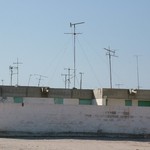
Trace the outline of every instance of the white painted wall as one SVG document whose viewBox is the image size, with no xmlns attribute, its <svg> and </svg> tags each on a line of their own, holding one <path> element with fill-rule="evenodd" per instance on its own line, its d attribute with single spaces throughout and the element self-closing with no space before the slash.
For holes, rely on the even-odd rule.
<svg viewBox="0 0 150 150">
<path fill-rule="evenodd" d="M 99 132 L 115 133 L 139 134 L 144 134 L 142 133 L 150 134 L 150 109 L 146 107 L 124 107 L 110 106 L 76 105 L 59 105 L 43 103 L 25 103 L 23 108 L 21 104 L 11 103 L 4 103 L 0 102 L 0 134 L 2 130 L 3 131 L 31 132 L 34 133 L 65 132 L 82 132 L 95 133 Z"/>
<path fill-rule="evenodd" d="M 79 105 L 79 99 L 64 99 L 64 105 Z"/>
<path fill-rule="evenodd" d="M 103 99 L 94 99 L 93 101 L 93 105 L 104 105 L 104 103 Z"/>
<path fill-rule="evenodd" d="M 109 106 L 125 106 L 125 99 L 108 99 L 107 104 Z"/>
</svg>

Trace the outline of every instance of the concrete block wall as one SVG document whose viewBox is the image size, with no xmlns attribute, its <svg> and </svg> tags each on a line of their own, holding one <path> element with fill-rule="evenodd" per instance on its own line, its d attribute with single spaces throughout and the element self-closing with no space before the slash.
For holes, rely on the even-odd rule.
<svg viewBox="0 0 150 150">
<path fill-rule="evenodd" d="M 108 99 L 107 104 L 109 106 L 125 106 L 125 99 Z"/>
<path fill-rule="evenodd" d="M 54 98 L 64 98 L 81 99 L 94 99 L 93 90 L 83 89 L 82 90 L 78 89 L 60 89 L 56 88 L 42 87 L 32 87 L 20 86 L 16 87 L 12 86 L 0 86 L 0 96 L 3 97 L 11 97 L 15 96 L 26 97 L 39 97 Z"/>
<path fill-rule="evenodd" d="M 41 135 L 49 135 L 49 136 L 53 133 L 89 133 L 94 134 L 92 133 L 99 134 L 105 133 L 124 134 L 136 134 L 134 135 L 143 134 L 150 134 L 150 118 L 149 116 L 150 112 L 150 108 L 132 107 L 128 107 L 106 106 L 96 106 L 90 105 L 92 106 L 82 105 L 60 105 L 32 103 L 27 103 L 23 106 L 19 104 L 15 103 L 4 103 L 0 102 L 0 136 L 14 132 L 17 134 L 22 135 L 22 133 L 26 133 L 30 135 L 38 134 Z"/>
</svg>

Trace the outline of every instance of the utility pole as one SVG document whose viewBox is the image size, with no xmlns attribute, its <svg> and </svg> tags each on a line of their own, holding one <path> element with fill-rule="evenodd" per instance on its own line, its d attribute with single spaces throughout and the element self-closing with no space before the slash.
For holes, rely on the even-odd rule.
<svg viewBox="0 0 150 150">
<path fill-rule="evenodd" d="M 18 61 L 18 57 L 17 60 L 17 62 L 12 63 L 17 65 L 16 66 L 15 68 L 17 69 L 17 86 L 19 83 L 19 65 L 22 64 L 22 63 Z"/>
<path fill-rule="evenodd" d="M 82 24 L 85 22 L 79 22 L 77 23 L 70 23 L 70 27 L 73 27 L 74 28 L 74 32 L 72 33 L 66 33 L 69 34 L 73 34 L 74 36 L 74 77 L 73 75 L 74 79 L 74 89 L 76 85 L 76 79 L 75 81 L 76 75 L 76 35 L 78 34 L 82 34 L 80 33 L 76 33 L 76 25 Z"/>
<path fill-rule="evenodd" d="M 80 74 L 80 89 L 82 89 L 82 77 L 83 73 L 82 72 L 78 73 Z"/>
<path fill-rule="evenodd" d="M 62 74 L 60 75 L 65 77 L 65 90 L 67 86 L 67 74 Z"/>
<path fill-rule="evenodd" d="M 137 69 L 137 89 L 140 89 L 140 84 L 139 81 L 140 83 L 139 79 L 140 81 L 139 76 L 139 58 L 138 60 L 139 56 L 140 55 L 135 55 L 136 59 Z"/>
<path fill-rule="evenodd" d="M 107 54 L 109 58 L 109 62 L 110 76 L 110 88 L 112 88 L 112 72 L 111 63 L 111 59 L 112 55 L 114 57 L 119 57 L 115 55 L 115 50 L 111 50 L 110 47 L 108 49 L 106 48 L 103 49 L 107 51 L 106 56 Z"/>
</svg>

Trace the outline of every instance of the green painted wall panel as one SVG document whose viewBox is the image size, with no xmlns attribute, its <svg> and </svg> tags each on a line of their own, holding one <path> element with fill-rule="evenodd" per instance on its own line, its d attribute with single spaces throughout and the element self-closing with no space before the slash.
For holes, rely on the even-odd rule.
<svg viewBox="0 0 150 150">
<path fill-rule="evenodd" d="M 125 100 L 125 106 L 132 106 L 132 100 Z"/>
<path fill-rule="evenodd" d="M 79 104 L 82 105 L 92 105 L 92 100 L 90 99 L 79 99 Z"/>
<path fill-rule="evenodd" d="M 149 107 L 150 107 L 150 101 L 138 101 L 138 106 Z"/>
<path fill-rule="evenodd" d="M 14 97 L 14 103 L 23 103 L 23 98 L 21 97 Z"/>
<path fill-rule="evenodd" d="M 54 98 L 54 103 L 57 104 L 63 104 L 63 98 Z"/>
</svg>

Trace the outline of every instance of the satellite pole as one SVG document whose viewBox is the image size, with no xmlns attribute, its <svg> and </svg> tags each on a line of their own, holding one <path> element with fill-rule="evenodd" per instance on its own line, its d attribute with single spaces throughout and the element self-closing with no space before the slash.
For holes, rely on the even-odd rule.
<svg viewBox="0 0 150 150">
<path fill-rule="evenodd" d="M 16 66 L 15 68 L 17 69 L 17 86 L 19 83 L 19 65 L 22 64 L 22 63 L 18 61 L 18 57 L 17 60 L 17 62 L 12 63 L 17 65 Z"/>
<path fill-rule="evenodd" d="M 67 33 L 69 34 L 73 34 L 74 36 L 74 89 L 76 85 L 76 79 L 75 81 L 76 75 L 76 35 L 78 34 L 82 34 L 80 33 L 76 33 L 76 25 L 82 24 L 85 22 L 80 22 L 76 23 L 70 23 L 70 27 L 74 26 L 72 27 L 74 27 L 74 32 L 72 33 Z"/>
<path fill-rule="evenodd" d="M 114 56 L 112 57 L 117 57 L 115 54 L 115 50 L 111 50 L 110 47 L 108 49 L 106 48 L 103 49 L 107 51 L 106 55 L 110 56 L 109 57 L 109 62 L 110 76 L 110 88 L 112 88 L 112 75 L 111 62 L 111 57 Z"/>
<path fill-rule="evenodd" d="M 82 77 L 83 73 L 81 71 L 80 73 L 80 89 L 82 89 Z"/>
</svg>

